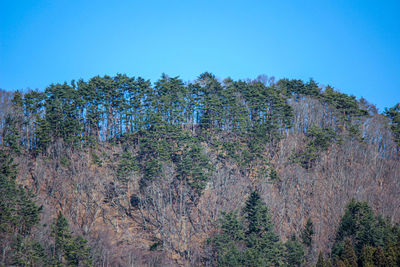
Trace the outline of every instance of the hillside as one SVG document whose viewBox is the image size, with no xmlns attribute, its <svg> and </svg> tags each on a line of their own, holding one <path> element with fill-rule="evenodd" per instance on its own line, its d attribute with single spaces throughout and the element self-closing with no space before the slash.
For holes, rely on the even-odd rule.
<svg viewBox="0 0 400 267">
<path fill-rule="evenodd" d="M 331 250 L 339 242 L 338 235 L 348 203 L 352 201 L 366 202 L 374 216 L 382 215 L 388 225 L 400 223 L 400 109 L 398 105 L 379 114 L 374 106 L 365 100 L 346 95 L 328 86 L 321 88 L 314 80 L 307 81 L 282 79 L 277 82 L 262 75 L 255 80 L 237 81 L 228 78 L 222 81 L 209 73 L 202 73 L 195 82 L 185 83 L 177 77 L 164 75 L 152 85 L 150 81 L 124 75 L 97 77 L 84 81 L 50 85 L 45 91 L 15 92 L 1 92 L 0 122 L 3 177 L 15 177 L 16 182 L 34 194 L 30 197 L 23 195 L 20 199 L 32 199 L 41 210 L 27 212 L 38 215 L 29 223 L 29 230 L 17 232 L 13 217 L 0 208 L 3 240 L 0 244 L 2 251 L 0 265 L 10 265 L 18 253 L 13 237 L 18 232 L 23 240 L 33 240 L 42 246 L 42 254 L 51 254 L 61 262 L 68 261 L 71 251 L 87 251 L 79 259 L 90 258 L 90 262 L 76 259 L 75 265 L 114 266 L 213 266 L 217 264 L 212 238 L 218 237 L 225 213 L 234 212 L 247 218 L 244 208 L 256 191 L 268 209 L 272 227 L 289 256 L 292 236 L 302 241 L 304 259 L 298 264 L 310 266 L 317 263 L 319 253 L 325 256 L 342 255 Z M 69 223 L 70 237 L 67 248 L 57 245 L 56 220 L 61 226 L 64 216 Z M 23 257 L 26 264 L 37 261 L 37 265 L 47 265 L 52 259 L 41 259 L 35 251 L 32 257 Z M 307 221 L 312 221 L 313 231 L 309 244 L 303 239 Z M 22 240 L 19 247 L 35 247 Z M 12 175 L 12 162 L 16 163 L 16 173 Z M 289 264 L 289 257 L 280 264 Z M 355 247 L 358 259 L 361 252 Z M 400 245 L 400 238 L 394 246 Z"/>
</svg>

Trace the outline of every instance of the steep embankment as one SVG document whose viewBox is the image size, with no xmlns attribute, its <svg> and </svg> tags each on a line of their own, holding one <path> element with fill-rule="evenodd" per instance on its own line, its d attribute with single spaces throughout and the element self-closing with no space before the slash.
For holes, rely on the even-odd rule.
<svg viewBox="0 0 400 267">
<path fill-rule="evenodd" d="M 222 85 L 212 76 L 203 75 L 196 83 L 183 86 L 179 79 L 163 77 L 151 92 L 148 84 L 139 78 L 135 93 L 126 98 L 133 108 L 126 112 L 117 108 L 114 96 L 103 94 L 104 104 L 89 95 L 100 88 L 116 88 L 97 77 L 75 89 L 53 86 L 42 96 L 31 93 L 27 99 L 37 98 L 44 102 L 44 114 L 36 114 L 35 110 L 20 106 L 14 96 L 13 120 L 4 126 L 2 144 L 9 148 L 18 147 L 11 137 L 19 124 L 23 125 L 16 138 L 24 139 L 15 160 L 18 165 L 18 182 L 31 189 L 37 196 L 37 203 L 43 206 L 41 221 L 34 234 L 44 244 L 51 231 L 51 223 L 59 210 L 70 222 L 73 231 L 84 236 L 92 247 L 93 263 L 126 266 L 130 264 L 167 265 L 201 265 L 207 257 L 207 240 L 216 232 L 221 213 L 241 209 L 250 192 L 256 189 L 269 208 L 276 231 L 284 242 L 292 235 L 300 236 L 308 218 L 312 220 L 315 232 L 307 257 L 308 264 L 315 263 L 320 251 L 327 253 L 334 242 L 335 234 L 346 205 L 352 199 L 367 201 L 374 211 L 390 218 L 391 222 L 400 222 L 400 161 L 388 118 L 376 113 L 373 106 L 327 88 L 323 92 L 312 80 L 307 84 L 297 81 L 282 80 L 268 85 L 254 81 L 246 83 L 227 80 Z M 103 115 L 93 118 L 99 105 L 103 105 Z M 82 92 L 82 98 L 75 99 L 66 93 Z M 176 92 L 176 88 L 189 88 L 191 93 Z M 18 107 L 26 110 L 25 115 L 18 113 Z M 139 101 L 133 104 L 134 96 L 139 96 Z"/>
<path fill-rule="evenodd" d="M 368 202 L 374 210 L 396 221 L 400 218 L 400 162 L 379 150 L 383 145 L 376 141 L 379 137 L 390 133 L 384 119 L 379 114 L 365 120 L 364 128 L 371 132 L 362 141 L 344 136 L 340 142 L 330 145 L 328 149 L 319 153 L 318 161 L 308 170 L 292 160 L 294 151 L 304 150 L 308 140 L 305 135 L 288 133 L 286 137 L 263 152 L 265 156 L 276 171 L 278 178 L 272 179 L 255 175 L 241 168 L 236 161 L 208 142 L 200 143 L 214 168 L 208 182 L 200 197 L 194 203 L 188 196 L 189 192 L 178 192 L 187 188 L 176 188 L 176 166 L 170 162 L 162 163 L 163 179 L 154 180 L 144 190 L 140 185 L 143 174 L 133 171 L 129 172 L 126 182 L 118 179 L 118 173 L 124 153 L 139 154 L 136 148 L 127 141 L 105 143 L 87 151 L 80 151 L 59 147 L 53 155 L 32 157 L 28 155 L 18 158 L 20 182 L 29 185 L 38 196 L 38 203 L 44 206 L 43 222 L 49 225 L 55 212 L 61 209 L 77 233 L 81 233 L 89 239 L 92 246 L 111 263 L 130 260 L 138 262 L 146 261 L 151 245 L 162 239 L 167 258 L 170 252 L 174 259 L 182 263 L 189 250 L 191 259 L 195 262 L 200 260 L 203 243 L 215 229 L 216 223 L 222 212 L 241 209 L 249 192 L 256 187 L 270 208 L 273 221 L 277 232 L 284 241 L 294 233 L 299 237 L 308 217 L 313 221 L 315 233 L 310 257 L 314 262 L 319 251 L 328 252 L 334 240 L 336 229 L 345 207 L 350 199 Z M 260 162 L 250 168 L 257 169 L 263 167 Z"/>
</svg>

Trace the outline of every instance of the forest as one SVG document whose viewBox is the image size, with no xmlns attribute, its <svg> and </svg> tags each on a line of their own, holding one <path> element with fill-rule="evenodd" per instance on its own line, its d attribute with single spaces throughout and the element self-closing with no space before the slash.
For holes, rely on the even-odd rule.
<svg viewBox="0 0 400 267">
<path fill-rule="evenodd" d="M 365 99 L 357 99 L 327 85 L 319 85 L 315 80 L 279 79 L 263 75 L 247 80 L 220 79 L 206 71 L 190 83 L 164 74 L 154 83 L 143 78 L 120 74 L 49 85 L 45 90 L 0 91 L 0 266 L 319 266 L 400 266 L 400 103 L 379 113 L 377 108 Z"/>
</svg>

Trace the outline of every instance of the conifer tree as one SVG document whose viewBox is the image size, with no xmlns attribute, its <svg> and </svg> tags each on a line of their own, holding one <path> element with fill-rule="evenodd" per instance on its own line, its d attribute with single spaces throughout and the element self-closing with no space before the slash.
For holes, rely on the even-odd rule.
<svg viewBox="0 0 400 267">
<path fill-rule="evenodd" d="M 366 267 L 370 267 L 374 266 L 374 263 L 373 256 L 376 249 L 370 246 L 366 245 L 367 246 L 364 246 L 361 252 L 360 259 L 361 266 Z"/>
<path fill-rule="evenodd" d="M 285 264 L 285 261 L 296 262 L 301 259 L 294 258 L 295 254 L 299 256 L 299 247 L 295 244 L 289 243 L 290 251 L 290 257 L 286 258 L 285 248 L 279 240 L 279 237 L 273 232 L 273 224 L 271 223 L 267 207 L 257 192 L 252 192 L 247 200 L 243 209 L 244 217 L 238 219 L 236 213 L 230 213 L 224 216 L 221 225 L 221 234 L 217 235 L 211 239 L 211 243 L 217 267 L 218 266 L 281 266 Z M 228 244 L 226 247 L 224 244 Z"/>
<path fill-rule="evenodd" d="M 384 252 L 382 248 L 380 247 L 378 247 L 375 251 L 373 255 L 374 262 L 375 266 L 380 267 L 382 267 L 387 266 Z"/>
<path fill-rule="evenodd" d="M 384 113 L 391 121 L 391 128 L 394 136 L 394 140 L 397 146 L 398 153 L 400 153 L 400 103 L 399 103 L 395 105 L 395 106 L 388 109 L 386 108 L 384 112 Z"/>
<path fill-rule="evenodd" d="M 17 170 L 12 158 L 6 151 L 0 149 L 0 249 L 2 253 L 0 256 L 0 265 L 4 265 L 8 266 L 18 264 L 23 264 L 30 265 L 43 260 L 39 254 L 40 249 L 36 242 L 30 240 L 30 236 L 32 229 L 36 226 L 39 221 L 39 215 L 41 208 L 34 203 L 32 194 L 21 186 L 16 184 L 15 179 L 17 174 Z"/>
<path fill-rule="evenodd" d="M 287 260 L 287 264 L 290 266 L 302 266 L 304 263 L 305 259 L 304 254 L 305 256 L 305 250 L 304 245 L 300 242 L 298 240 L 296 236 L 292 234 L 292 237 L 285 243 L 286 251 L 287 249 L 287 254 L 286 258 Z"/>
<path fill-rule="evenodd" d="M 52 236 L 54 239 L 54 245 L 53 264 L 58 266 L 59 265 L 63 266 L 65 264 L 69 266 L 90 266 L 92 265 L 90 257 L 90 247 L 87 246 L 87 241 L 80 236 L 74 237 L 69 229 L 69 224 L 66 218 L 59 212 L 57 217 L 54 221 L 52 227 Z"/>
<path fill-rule="evenodd" d="M 316 262 L 316 267 L 325 267 L 324 257 L 322 253 L 323 252 L 319 252 L 317 263 Z"/>
<path fill-rule="evenodd" d="M 307 220 L 306 224 L 302 233 L 302 236 L 301 236 L 303 243 L 304 244 L 308 247 L 311 247 L 312 243 L 312 236 L 314 235 L 313 224 L 311 219 L 310 216 Z"/>
<path fill-rule="evenodd" d="M 353 245 L 350 239 L 346 239 L 345 241 L 344 248 L 340 257 L 347 267 L 357 267 L 357 257 L 354 250 Z"/>
</svg>

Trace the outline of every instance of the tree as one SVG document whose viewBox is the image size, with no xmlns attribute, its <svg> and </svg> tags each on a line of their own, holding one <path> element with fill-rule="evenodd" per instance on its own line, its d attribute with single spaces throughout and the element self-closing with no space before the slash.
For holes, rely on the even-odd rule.
<svg viewBox="0 0 400 267">
<path fill-rule="evenodd" d="M 340 257 L 347 267 L 357 267 L 357 257 L 354 250 L 353 246 L 350 239 L 346 239 L 345 241 L 344 248 Z"/>
<path fill-rule="evenodd" d="M 380 267 L 388 266 L 386 264 L 385 255 L 383 249 L 380 247 L 378 247 L 375 251 L 373 255 L 373 258 L 375 266 Z"/>
<path fill-rule="evenodd" d="M 376 249 L 373 247 L 369 246 L 365 245 L 367 246 L 364 246 L 361 252 L 360 259 L 361 266 L 366 267 L 370 267 L 374 266 L 374 261 L 373 256 Z"/>
<path fill-rule="evenodd" d="M 379 215 L 375 216 L 372 210 L 366 202 L 357 202 L 353 200 L 347 205 L 345 213 L 340 221 L 339 228 L 336 235 L 336 240 L 332 248 L 332 257 L 341 259 L 347 266 L 353 266 L 358 259 L 361 266 L 385 266 L 396 265 L 399 259 L 399 253 L 397 253 L 400 241 L 399 242 L 400 230 L 398 225 L 392 225 L 389 220 L 385 220 Z"/>
<path fill-rule="evenodd" d="M 376 232 L 375 231 L 376 219 L 372 210 L 366 202 L 356 202 L 355 200 L 351 200 L 347 206 L 345 213 L 340 221 L 339 228 L 336 235 L 336 241 L 333 247 L 333 254 L 341 253 L 339 252 L 341 251 L 340 247 L 343 247 L 343 242 L 346 238 L 350 238 L 354 244 L 355 249 L 357 257 L 360 255 L 362 247 L 365 245 L 370 245 L 375 246 L 377 239 Z"/>
<path fill-rule="evenodd" d="M 54 239 L 54 243 L 53 264 L 58 265 L 62 265 L 64 264 L 76 266 L 91 266 L 90 251 L 90 247 L 87 246 L 87 241 L 80 236 L 74 237 L 69 229 L 69 224 L 66 218 L 59 212 L 56 219 L 54 221 L 52 227 L 52 236 Z"/>
<path fill-rule="evenodd" d="M 241 246 L 245 246 L 245 230 L 244 226 L 238 217 L 238 214 L 234 212 L 230 212 L 223 215 L 223 217 L 220 222 L 221 232 L 208 241 L 212 244 L 213 260 L 216 266 L 243 266 L 243 253 L 240 249 Z"/>
<path fill-rule="evenodd" d="M 34 203 L 32 194 L 24 188 L 16 183 L 15 180 L 17 173 L 16 165 L 13 162 L 12 157 L 3 150 L 0 150 L 0 239 L 1 259 L 0 263 L 3 265 L 13 265 L 18 263 L 31 264 L 42 261 L 44 258 L 33 257 L 40 249 L 37 242 L 31 241 L 30 236 L 32 229 L 36 226 L 39 221 L 39 216 L 41 208 Z"/>
<path fill-rule="evenodd" d="M 296 236 L 292 235 L 291 239 L 285 243 L 286 251 L 287 251 L 287 255 L 286 257 L 288 266 L 302 266 L 305 260 L 305 250 L 304 245 L 300 242 L 298 240 Z"/>
<path fill-rule="evenodd" d="M 316 267 L 325 267 L 324 257 L 322 253 L 323 252 L 319 252 L 317 263 L 316 262 Z"/>
<path fill-rule="evenodd" d="M 221 229 L 220 233 L 210 239 L 214 260 L 217 266 L 280 266 L 285 264 L 285 249 L 279 240 L 279 237 L 273 232 L 273 225 L 270 220 L 268 209 L 257 192 L 252 192 L 247 200 L 243 209 L 244 216 L 239 219 L 235 213 L 229 213 L 224 216 L 221 222 Z M 295 261 L 300 260 L 292 258 L 296 255 L 301 254 L 297 243 L 289 243 L 290 253 L 289 261 Z"/>
<path fill-rule="evenodd" d="M 304 244 L 308 247 L 311 247 L 312 243 L 312 236 L 314 235 L 313 224 L 311 219 L 310 216 L 307 220 L 307 221 L 301 236 L 303 244 Z"/>
<path fill-rule="evenodd" d="M 397 146 L 398 153 L 400 153 L 400 103 L 397 103 L 394 107 L 388 108 L 390 109 L 385 108 L 384 114 L 391 120 L 391 129 L 393 133 L 394 137 L 394 141 Z"/>
</svg>

